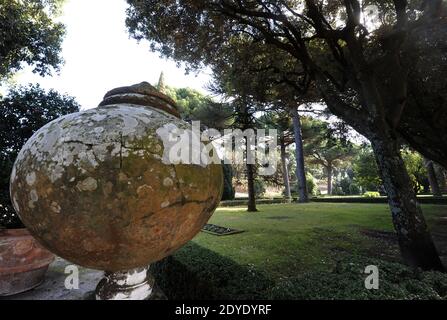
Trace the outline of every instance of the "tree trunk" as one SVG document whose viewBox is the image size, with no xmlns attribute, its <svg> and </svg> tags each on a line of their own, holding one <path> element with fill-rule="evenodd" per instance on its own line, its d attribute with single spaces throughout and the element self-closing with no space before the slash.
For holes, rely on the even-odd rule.
<svg viewBox="0 0 447 320">
<path fill-rule="evenodd" d="M 444 268 L 437 252 L 423 216 L 421 208 L 417 201 L 416 196 L 412 189 L 410 179 L 401 156 L 398 143 L 391 133 L 377 129 L 370 137 L 371 142 L 384 186 L 387 192 L 389 205 L 391 210 L 393 224 L 398 236 L 398 239 L 402 255 L 406 263 L 414 267 L 419 267 L 425 270 L 437 270 L 444 271 Z"/>
<path fill-rule="evenodd" d="M 437 197 L 441 197 L 442 193 L 439 186 L 438 181 L 434 167 L 433 163 L 432 161 L 428 159 L 424 159 L 425 164 L 427 171 L 430 188 L 433 195 Z"/>
<path fill-rule="evenodd" d="M 247 211 L 251 212 L 255 212 L 258 211 L 256 207 L 256 201 L 254 183 L 254 165 L 252 164 L 246 164 L 247 174 L 248 194 L 248 206 Z"/>
<path fill-rule="evenodd" d="M 297 108 L 293 107 L 291 110 L 293 119 L 293 123 L 295 143 L 296 167 L 296 173 L 298 188 L 299 202 L 308 202 L 307 186 L 304 165 L 303 143 L 302 138 L 300 117 Z"/>
<path fill-rule="evenodd" d="M 327 172 L 327 195 L 332 195 L 332 182 L 333 168 L 331 163 L 330 162 L 326 168 Z"/>
<path fill-rule="evenodd" d="M 442 193 L 443 193 L 447 192 L 446 178 L 447 176 L 446 171 L 442 166 L 436 165 L 435 167 L 435 171 L 437 175 L 438 178 L 439 176 L 439 185 L 441 192 Z"/>
<path fill-rule="evenodd" d="M 287 165 L 286 160 L 286 146 L 283 137 L 283 133 L 281 133 L 280 142 L 280 151 L 282 168 L 284 185 L 285 187 L 285 196 L 289 203 L 290 201 L 291 203 L 292 199 L 290 187 L 289 174 Z"/>
</svg>

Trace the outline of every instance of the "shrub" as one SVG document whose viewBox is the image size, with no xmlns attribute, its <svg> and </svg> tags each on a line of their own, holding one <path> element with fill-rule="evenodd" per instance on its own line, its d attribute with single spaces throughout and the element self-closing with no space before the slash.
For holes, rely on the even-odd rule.
<svg viewBox="0 0 447 320">
<path fill-rule="evenodd" d="M 319 190 L 315 181 L 315 179 L 310 173 L 306 173 L 306 183 L 308 194 L 308 195 L 315 196 L 317 195 Z"/>
<path fill-rule="evenodd" d="M 368 198 L 375 198 L 380 197 L 380 193 L 378 192 L 372 191 L 368 191 L 364 193 L 363 196 L 363 197 Z"/>
<path fill-rule="evenodd" d="M 306 183 L 307 191 L 309 196 L 316 196 L 322 193 L 319 190 L 314 178 L 312 174 L 308 173 L 306 173 Z M 291 188 L 291 192 L 293 197 L 298 197 L 298 187 L 296 181 L 294 182 L 296 183 L 291 183 L 290 188 Z M 285 195 L 285 190 L 283 190 L 283 195 Z"/>
<path fill-rule="evenodd" d="M 354 182 L 349 185 L 349 194 L 352 195 L 360 195 L 361 191 L 360 186 L 359 186 L 355 183 Z"/>
<path fill-rule="evenodd" d="M 360 188 L 353 180 L 348 177 L 344 177 L 335 184 L 334 189 L 338 189 L 339 186 L 340 190 L 341 188 L 342 194 L 339 195 L 359 195 L 360 193 Z"/>
<path fill-rule="evenodd" d="M 335 195 L 340 196 L 346 195 L 345 193 L 339 184 L 334 184 L 334 186 L 333 186 L 331 195 Z"/>
</svg>

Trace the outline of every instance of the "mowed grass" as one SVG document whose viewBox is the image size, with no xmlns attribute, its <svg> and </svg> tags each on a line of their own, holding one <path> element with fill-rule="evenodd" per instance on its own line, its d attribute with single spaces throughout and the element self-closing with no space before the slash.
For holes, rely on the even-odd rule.
<svg viewBox="0 0 447 320">
<path fill-rule="evenodd" d="M 360 255 L 373 256 L 399 262 L 400 256 L 396 241 L 385 240 L 365 234 L 377 231 L 389 234 L 393 231 L 390 210 L 386 204 L 322 203 L 309 203 L 307 204 L 280 204 L 258 205 L 259 212 L 247 212 L 245 207 L 218 208 L 209 222 L 221 226 L 245 230 L 243 233 L 225 236 L 215 236 L 201 232 L 192 240 L 195 244 L 215 252 L 220 255 L 233 260 L 237 264 L 250 267 L 267 274 L 274 279 L 283 279 L 302 273 L 319 270 L 324 271 L 333 269 L 339 259 L 347 255 Z M 423 205 L 423 212 L 430 227 L 438 227 L 439 217 L 447 217 L 447 206 L 437 205 Z"/>
</svg>

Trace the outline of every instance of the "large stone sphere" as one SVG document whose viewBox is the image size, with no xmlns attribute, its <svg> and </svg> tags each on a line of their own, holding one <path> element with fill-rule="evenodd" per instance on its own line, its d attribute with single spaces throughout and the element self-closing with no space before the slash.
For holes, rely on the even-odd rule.
<svg viewBox="0 0 447 320">
<path fill-rule="evenodd" d="M 158 128 L 191 128 L 188 124 L 179 118 L 174 102 L 147 83 L 137 85 L 115 89 L 108 93 L 98 108 L 67 115 L 54 120 L 37 131 L 27 142 L 17 157 L 11 177 L 11 199 L 16 210 L 29 231 L 47 248 L 57 255 L 82 266 L 109 271 L 120 271 L 147 265 L 170 254 L 195 236 L 211 216 L 221 198 L 223 179 L 221 164 L 171 164 L 163 161 L 164 144 Z"/>
</svg>

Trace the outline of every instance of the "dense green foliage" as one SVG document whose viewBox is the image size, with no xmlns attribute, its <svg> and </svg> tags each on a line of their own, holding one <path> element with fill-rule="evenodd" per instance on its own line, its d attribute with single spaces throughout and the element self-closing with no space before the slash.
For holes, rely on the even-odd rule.
<svg viewBox="0 0 447 320">
<path fill-rule="evenodd" d="M 220 130 L 227 128 L 232 123 L 233 109 L 228 105 L 215 102 L 211 97 L 203 94 L 194 89 L 188 88 L 175 88 L 164 85 L 163 92 L 172 98 L 176 103 L 180 110 L 181 117 L 187 121 L 200 121 L 203 126 L 210 128 L 214 128 Z"/>
<path fill-rule="evenodd" d="M 404 149 L 402 152 L 402 157 L 405 163 L 408 172 L 410 176 L 411 181 L 414 191 L 417 193 L 422 191 L 427 192 L 429 191 L 429 183 L 427 175 L 427 171 L 424 163 L 423 158 L 419 153 L 412 151 L 408 149 Z"/>
<path fill-rule="evenodd" d="M 316 196 L 320 195 L 320 191 L 316 183 L 316 180 L 313 175 L 309 172 L 307 172 L 306 175 L 306 181 L 307 191 L 309 196 Z M 291 191 L 293 198 L 298 197 L 298 186 L 295 180 L 291 185 Z"/>
<path fill-rule="evenodd" d="M 0 99 L 0 202 L 0 225 L 8 227 L 19 227 L 20 223 L 12 207 L 9 196 L 9 180 L 12 167 L 16 157 L 24 144 L 32 135 L 37 130 L 48 122 L 62 115 L 78 111 L 80 106 L 72 97 L 61 94 L 53 90 L 46 91 L 38 85 L 32 85 L 25 87 L 17 87 L 11 88 L 8 94 L 4 97 Z"/>
<path fill-rule="evenodd" d="M 362 187 L 364 191 L 378 191 L 381 184 L 381 180 L 379 174 L 376 162 L 373 152 L 369 146 L 364 146 L 359 152 L 353 163 L 354 178 L 358 185 Z"/>
<path fill-rule="evenodd" d="M 341 179 L 335 182 L 334 186 L 334 190 L 333 194 L 336 195 L 359 195 L 361 192 L 360 186 L 353 180 L 353 175 L 347 174 L 349 175 L 347 175 Z"/>
<path fill-rule="evenodd" d="M 194 119 L 194 115 L 195 113 L 213 103 L 211 97 L 203 95 L 195 89 L 187 88 L 179 88 L 167 87 L 165 84 L 163 92 L 173 98 L 180 110 L 182 117 L 187 120 Z"/>
<path fill-rule="evenodd" d="M 363 145 L 358 151 L 356 156 L 353 160 L 352 165 L 354 177 L 354 181 L 366 191 L 380 191 L 382 182 L 381 181 L 375 158 L 373 153 L 369 146 Z M 404 161 L 407 171 L 410 177 L 413 189 L 417 193 L 422 191 L 427 192 L 429 191 L 429 185 L 426 166 L 425 168 L 423 157 L 418 153 L 407 148 L 404 148 L 401 152 L 403 161 Z"/>
<path fill-rule="evenodd" d="M 64 26 L 60 23 L 55 22 L 55 18 L 58 13 L 63 0 L 29 0 L 25 1 L 13 0 L 0 0 L 0 81 L 20 70 L 27 64 L 33 67 L 33 71 L 41 75 L 46 75 L 50 73 L 52 68 L 57 70 L 63 61 L 60 55 L 62 42 L 65 31 Z"/>
</svg>

